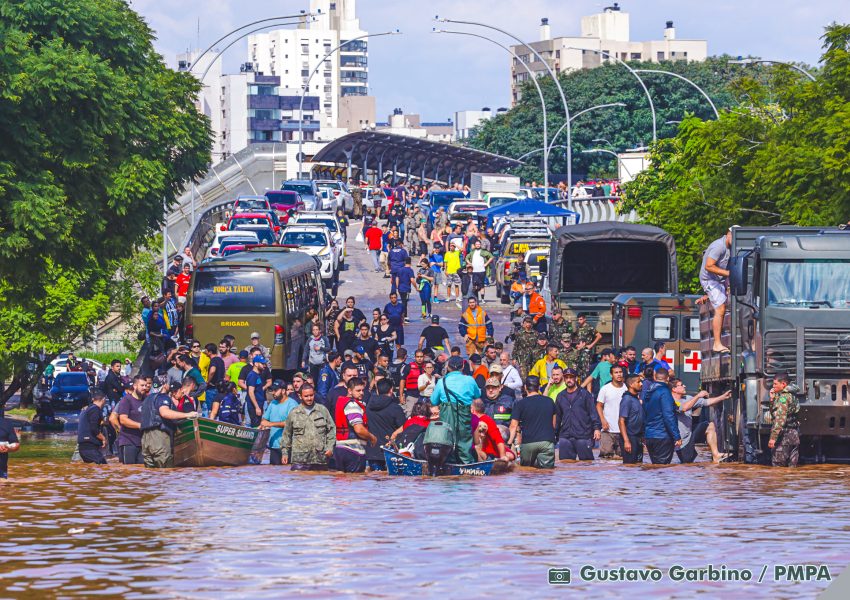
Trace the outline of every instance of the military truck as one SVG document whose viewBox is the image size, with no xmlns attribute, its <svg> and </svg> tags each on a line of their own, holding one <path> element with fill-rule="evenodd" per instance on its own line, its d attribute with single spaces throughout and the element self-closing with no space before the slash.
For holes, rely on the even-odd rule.
<svg viewBox="0 0 850 600">
<path fill-rule="evenodd" d="M 691 394 L 696 393 L 700 385 L 700 309 L 697 302 L 701 296 L 680 294 L 620 294 L 614 298 L 611 307 L 611 315 L 613 344 L 617 349 L 633 344 L 639 353 L 645 347 L 651 347 L 657 342 L 664 342 L 666 352 L 662 358 L 684 383 Z"/>
<path fill-rule="evenodd" d="M 767 445 L 771 423 L 769 411 L 769 391 L 776 373 L 784 371 L 790 375 L 800 407 L 799 420 L 801 440 L 800 462 L 850 462 L 850 232 L 819 228 L 779 227 L 775 228 L 733 228 L 730 255 L 729 300 L 722 330 L 722 342 L 730 353 L 714 353 L 711 330 L 712 308 L 706 303 L 701 308 L 701 326 L 702 382 L 713 396 L 731 388 L 733 395 L 713 415 L 723 449 L 738 460 L 749 463 L 768 463 L 771 455 Z"/>
<path fill-rule="evenodd" d="M 612 342 L 611 304 L 616 296 L 624 293 L 673 294 L 678 292 L 678 278 L 675 243 L 672 236 L 661 228 L 645 225 L 612 221 L 601 221 L 561 227 L 555 233 L 551 243 L 547 268 L 549 288 L 544 288 L 544 298 L 553 311 L 560 310 L 564 317 L 574 323 L 579 313 L 586 313 L 589 321 L 602 335 L 603 346 Z"/>
</svg>

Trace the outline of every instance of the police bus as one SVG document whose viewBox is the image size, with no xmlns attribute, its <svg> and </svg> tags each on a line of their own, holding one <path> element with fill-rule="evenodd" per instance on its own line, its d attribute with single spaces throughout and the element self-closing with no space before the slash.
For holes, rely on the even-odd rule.
<svg viewBox="0 0 850 600">
<path fill-rule="evenodd" d="M 316 258 L 283 246 L 256 246 L 216 261 L 199 265 L 192 275 L 186 302 L 186 336 L 207 343 L 217 343 L 227 334 L 237 338 L 233 348 L 236 353 L 250 344 L 251 333 L 259 332 L 261 343 L 270 349 L 270 369 L 278 374 L 287 369 L 297 368 L 298 358 L 289 362 L 295 366 L 286 366 L 292 352 L 292 331 L 295 320 L 300 320 L 302 326 L 316 313 L 320 311 L 325 294 L 318 263 Z"/>
</svg>

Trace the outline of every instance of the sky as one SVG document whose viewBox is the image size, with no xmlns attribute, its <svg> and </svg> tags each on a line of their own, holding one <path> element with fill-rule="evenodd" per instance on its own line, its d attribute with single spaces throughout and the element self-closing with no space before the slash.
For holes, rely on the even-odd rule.
<svg viewBox="0 0 850 600">
<path fill-rule="evenodd" d="M 553 37 L 578 35 L 581 16 L 598 12 L 612 3 L 589 0 L 358 0 L 356 9 L 362 29 L 372 33 L 400 29 L 404 35 L 380 37 L 369 43 L 369 93 L 377 98 L 377 119 L 382 122 L 395 107 L 421 115 L 424 121 L 446 121 L 457 111 L 510 106 L 509 55 L 486 41 L 468 37 L 433 34 L 431 28 L 450 28 L 432 21 L 435 16 L 476 21 L 500 27 L 527 41 L 538 40 L 540 17 L 548 17 Z M 678 39 L 707 39 L 709 55 L 728 54 L 816 64 L 820 56 L 823 27 L 833 22 L 850 23 L 850 2 L 845 0 L 622 0 L 619 7 L 630 14 L 632 40 L 662 40 L 665 21 L 674 20 Z M 298 12 L 309 7 L 308 0 L 164 0 L 131 0 L 132 7 L 144 17 L 157 35 L 155 46 L 169 65 L 176 66 L 175 55 L 191 47 L 206 47 L 229 31 L 256 19 Z M 235 72 L 247 56 L 247 41 L 236 43 L 223 58 L 225 72 Z M 467 26 L 468 31 L 495 33 Z"/>
</svg>

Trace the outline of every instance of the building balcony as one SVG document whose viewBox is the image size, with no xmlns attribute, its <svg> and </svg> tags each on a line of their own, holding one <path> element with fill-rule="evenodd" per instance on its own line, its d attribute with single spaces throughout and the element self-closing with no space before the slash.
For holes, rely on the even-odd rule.
<svg viewBox="0 0 850 600">
<path fill-rule="evenodd" d="M 280 129 L 284 131 L 299 131 L 299 119 L 285 119 L 280 121 Z M 317 120 L 304 120 L 300 126 L 303 131 L 318 131 L 320 128 L 320 122 Z"/>
<path fill-rule="evenodd" d="M 267 75 L 263 75 L 255 74 L 254 79 L 254 83 L 272 84 L 278 86 L 280 85 L 281 81 L 279 76 Z"/>
<path fill-rule="evenodd" d="M 277 109 L 281 108 L 280 101 L 280 97 L 275 95 L 248 95 L 248 104 L 247 108 L 252 109 Z"/>
<path fill-rule="evenodd" d="M 265 119 L 250 117 L 247 120 L 247 125 L 249 130 L 260 131 L 276 131 L 281 129 L 281 120 L 277 119 Z"/>
</svg>

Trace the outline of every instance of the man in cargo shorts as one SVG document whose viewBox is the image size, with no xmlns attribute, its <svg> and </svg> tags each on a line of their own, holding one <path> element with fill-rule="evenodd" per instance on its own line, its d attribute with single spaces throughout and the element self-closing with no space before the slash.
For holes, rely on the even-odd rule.
<svg viewBox="0 0 850 600">
<path fill-rule="evenodd" d="M 725 234 L 710 244 L 704 253 L 699 276 L 700 282 L 715 312 L 712 320 L 713 352 L 729 352 L 729 349 L 723 346 L 721 338 L 723 321 L 726 310 L 727 295 L 726 290 L 729 275 L 728 266 L 732 235 L 732 227 Z"/>
</svg>

